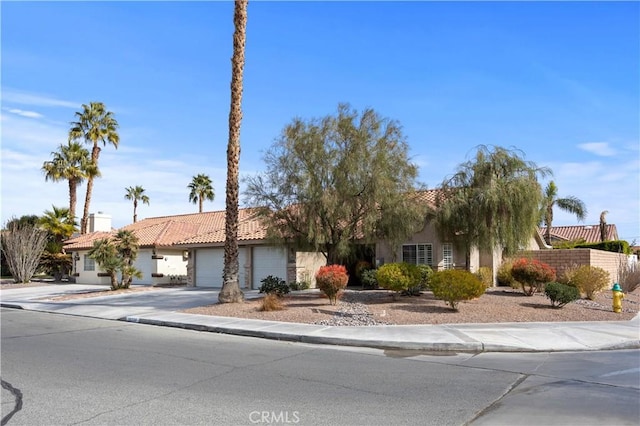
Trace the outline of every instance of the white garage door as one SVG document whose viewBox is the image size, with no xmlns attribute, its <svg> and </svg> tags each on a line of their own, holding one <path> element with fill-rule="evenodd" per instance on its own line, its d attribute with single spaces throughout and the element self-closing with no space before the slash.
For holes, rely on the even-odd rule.
<svg viewBox="0 0 640 426">
<path fill-rule="evenodd" d="M 266 247 L 253 247 L 253 289 L 259 289 L 261 285 L 261 280 L 270 275 L 278 277 L 286 281 L 287 277 L 287 264 L 286 249 L 284 248 Z"/>
<path fill-rule="evenodd" d="M 210 287 L 221 288 L 223 284 L 224 256 L 224 248 L 216 248 L 214 249 L 200 249 L 196 250 L 195 284 L 198 287 Z M 244 285 L 245 273 L 246 253 L 244 248 L 239 248 L 239 278 L 241 289 Z"/>
</svg>

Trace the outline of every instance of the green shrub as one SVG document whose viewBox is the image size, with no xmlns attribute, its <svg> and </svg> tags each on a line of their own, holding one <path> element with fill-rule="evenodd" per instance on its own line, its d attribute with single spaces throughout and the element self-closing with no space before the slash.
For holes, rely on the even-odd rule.
<svg viewBox="0 0 640 426">
<path fill-rule="evenodd" d="M 550 300 L 552 306 L 560 308 L 567 304 L 576 300 L 580 298 L 580 292 L 576 287 L 569 285 L 557 282 L 551 282 L 546 284 L 545 285 L 545 294 Z"/>
<path fill-rule="evenodd" d="M 397 297 L 402 291 L 407 291 L 411 288 L 419 287 L 421 285 L 422 277 L 421 271 L 416 265 L 405 263 L 389 263 L 381 266 L 377 271 L 376 277 L 380 287 L 396 292 L 395 297 Z"/>
<path fill-rule="evenodd" d="M 348 281 L 348 275 L 345 267 L 341 265 L 328 265 L 320 268 L 316 275 L 316 279 L 317 287 L 329 298 L 330 304 L 335 305 L 339 294 L 347 285 Z"/>
<path fill-rule="evenodd" d="M 409 287 L 405 290 L 403 290 L 401 294 L 405 296 L 419 296 L 421 292 L 427 290 L 428 288 L 429 279 L 433 271 L 428 265 L 421 265 L 405 264 L 408 269 L 410 274 L 415 275 L 419 274 L 419 281 L 414 285 Z M 413 269 L 417 269 L 417 273 Z"/>
<path fill-rule="evenodd" d="M 445 301 L 452 309 L 457 310 L 459 302 L 463 300 L 470 300 L 479 297 L 484 293 L 486 289 L 483 283 L 473 274 L 469 272 L 460 270 L 446 270 L 436 272 L 431 276 L 430 283 L 431 290 L 436 298 Z"/>
<path fill-rule="evenodd" d="M 371 270 L 372 266 L 370 262 L 363 260 L 359 260 L 356 264 L 354 268 L 355 277 L 359 280 L 361 281 L 362 273 L 367 270 Z"/>
<path fill-rule="evenodd" d="M 361 272 L 361 276 L 360 278 L 363 289 L 378 289 L 378 284 L 376 276 L 377 272 L 375 269 L 369 269 Z"/>
<path fill-rule="evenodd" d="M 513 260 L 505 260 L 498 269 L 497 276 L 497 282 L 499 286 L 508 286 L 514 288 L 520 288 L 520 284 L 514 279 L 511 273 L 511 269 L 513 265 Z"/>
<path fill-rule="evenodd" d="M 628 242 L 624 240 L 618 240 L 614 241 L 608 241 L 596 243 L 591 243 L 579 244 L 575 245 L 575 248 L 587 248 L 606 251 L 617 253 L 631 254 L 631 249 Z"/>
<path fill-rule="evenodd" d="M 260 281 L 262 284 L 259 289 L 259 293 L 274 294 L 277 296 L 281 297 L 290 292 L 289 286 L 281 278 L 270 275 Z"/>
<path fill-rule="evenodd" d="M 610 282 L 610 276 L 608 272 L 601 268 L 587 265 L 583 265 L 577 269 L 573 275 L 572 280 L 570 284 L 578 288 L 579 291 L 585 294 L 588 299 L 593 300 L 596 294 L 609 286 Z"/>
<path fill-rule="evenodd" d="M 485 286 L 486 288 L 494 286 L 493 285 L 493 272 L 491 268 L 487 267 L 480 267 L 476 273 L 475 274 L 481 281 Z"/>
<path fill-rule="evenodd" d="M 310 288 L 310 283 L 307 281 L 297 281 L 295 282 L 291 282 L 289 285 L 290 290 L 295 291 L 297 291 L 306 290 Z"/>
<path fill-rule="evenodd" d="M 556 279 L 555 270 L 548 265 L 535 259 L 520 258 L 514 261 L 511 270 L 512 277 L 521 284 L 521 288 L 526 296 L 530 296 L 541 290 L 545 283 L 553 281 Z"/>
</svg>

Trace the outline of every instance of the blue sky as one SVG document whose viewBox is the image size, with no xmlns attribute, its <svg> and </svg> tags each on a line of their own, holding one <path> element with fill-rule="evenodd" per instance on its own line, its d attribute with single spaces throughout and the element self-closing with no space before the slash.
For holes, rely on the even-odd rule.
<svg viewBox="0 0 640 426">
<path fill-rule="evenodd" d="M 585 224 L 598 224 L 600 212 L 608 209 L 607 221 L 617 225 L 620 238 L 640 241 L 640 7 L 638 2 L 255 2 L 249 3 L 240 168 L 242 176 L 263 170 L 262 155 L 293 117 L 312 118 L 334 113 L 339 102 L 347 102 L 360 111 L 368 106 L 402 124 L 413 161 L 420 165 L 420 180 L 433 189 L 481 144 L 515 147 L 525 152 L 526 159 L 551 168 L 561 196 L 575 195 L 586 203 L 589 213 Z M 205 210 L 224 210 L 233 3 L 225 2 L 1 2 L 1 112 L 2 220 L 68 205 L 67 184 L 45 182 L 40 167 L 66 139 L 70 122 L 83 103 L 103 101 L 120 123 L 120 148 L 104 147 L 100 157 L 101 178 L 95 184 L 90 211 L 110 213 L 116 228 L 131 223 L 132 203 L 124 199 L 125 187 L 143 185 L 152 203 L 138 207 L 138 218 L 195 212 L 198 206 L 189 203 L 187 185 L 195 174 L 206 173 L 214 180 L 215 201 L 205 203 Z M 575 217 L 557 210 L 554 225 L 579 225 Z M 78 212 L 81 216 L 85 185 L 78 190 Z"/>
</svg>

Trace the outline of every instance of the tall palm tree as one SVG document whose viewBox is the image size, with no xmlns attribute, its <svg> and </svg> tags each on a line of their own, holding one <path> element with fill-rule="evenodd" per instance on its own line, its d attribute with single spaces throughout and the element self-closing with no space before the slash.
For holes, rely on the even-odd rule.
<svg viewBox="0 0 640 426">
<path fill-rule="evenodd" d="M 203 174 L 198 174 L 192 178 L 192 181 L 187 187 L 191 190 L 189 196 L 189 201 L 195 203 L 193 204 L 199 203 L 199 213 L 202 213 L 203 209 L 203 203 L 204 199 L 208 200 L 213 201 L 215 196 L 213 187 L 211 179 L 207 175 Z"/>
<path fill-rule="evenodd" d="M 242 115 L 241 105 L 243 89 L 243 74 L 245 59 L 245 49 L 248 0 L 236 0 L 234 4 L 234 25 L 232 67 L 231 88 L 231 98 L 229 120 L 229 136 L 227 152 L 226 212 L 225 217 L 225 235 L 223 285 L 218 298 L 221 303 L 238 303 L 244 301 L 244 293 L 240 290 L 239 281 L 238 240 L 237 235 L 238 231 L 239 175 L 240 143 L 240 134 Z"/>
<path fill-rule="evenodd" d="M 45 174 L 45 181 L 51 180 L 55 182 L 67 179 L 69 187 L 69 207 L 68 212 L 70 221 L 74 223 L 77 200 L 77 188 L 83 181 L 91 176 L 97 176 L 97 169 L 92 162 L 88 151 L 80 144 L 76 142 L 70 142 L 66 145 L 60 145 L 59 150 L 51 153 L 52 159 L 43 163 L 42 169 Z"/>
<path fill-rule="evenodd" d="M 101 149 L 98 142 L 102 142 L 105 147 L 108 143 L 113 145 L 117 149 L 119 143 L 118 124 L 112 112 L 107 110 L 104 104 L 100 102 L 90 102 L 89 105 L 82 104 L 83 111 L 74 113 L 77 121 L 71 123 L 72 126 L 69 132 L 69 141 L 75 141 L 81 138 L 84 142 L 92 145 L 91 160 L 98 173 L 87 178 L 87 188 L 84 207 L 83 216 L 81 220 L 81 233 L 85 234 L 87 230 L 90 204 L 93 187 L 93 178 L 99 175 L 98 160 Z"/>
<path fill-rule="evenodd" d="M 137 211 L 138 201 L 140 201 L 144 204 L 150 205 L 150 200 L 148 196 L 144 194 L 145 190 L 142 186 L 131 187 L 125 188 L 126 192 L 125 199 L 129 200 L 133 200 L 133 208 L 134 206 L 133 215 L 133 223 L 136 223 L 137 219 Z"/>
<path fill-rule="evenodd" d="M 581 200 L 574 196 L 570 196 L 562 198 L 558 198 L 558 189 L 554 182 L 550 181 L 546 187 L 543 194 L 542 215 L 545 226 L 545 240 L 547 244 L 551 245 L 551 230 L 553 219 L 553 209 L 555 205 L 562 210 L 575 215 L 579 221 L 583 221 L 585 219 L 587 212 L 585 205 Z"/>
<path fill-rule="evenodd" d="M 50 253 L 60 253 L 62 250 L 63 241 L 71 237 L 76 228 L 76 224 L 70 219 L 69 209 L 62 207 L 57 207 L 53 205 L 51 210 L 45 210 L 44 215 L 39 218 L 39 224 L 41 228 L 48 232 L 50 237 L 47 248 Z"/>
</svg>

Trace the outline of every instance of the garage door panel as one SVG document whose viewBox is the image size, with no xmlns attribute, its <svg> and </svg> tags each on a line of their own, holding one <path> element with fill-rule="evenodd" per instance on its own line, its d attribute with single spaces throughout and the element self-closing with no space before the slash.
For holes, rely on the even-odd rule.
<svg viewBox="0 0 640 426">
<path fill-rule="evenodd" d="M 258 290 L 261 285 L 261 280 L 270 275 L 278 277 L 284 280 L 287 278 L 287 262 L 286 249 L 278 247 L 253 247 L 253 288 Z"/>
<path fill-rule="evenodd" d="M 223 284 L 224 258 L 224 248 L 215 248 L 213 249 L 200 249 L 196 251 L 196 262 L 195 273 L 196 277 L 195 281 L 197 287 L 206 287 L 221 288 Z M 243 248 L 239 248 L 239 276 L 240 286 L 243 287 L 245 274 L 244 265 L 246 262 L 246 250 Z"/>
</svg>

